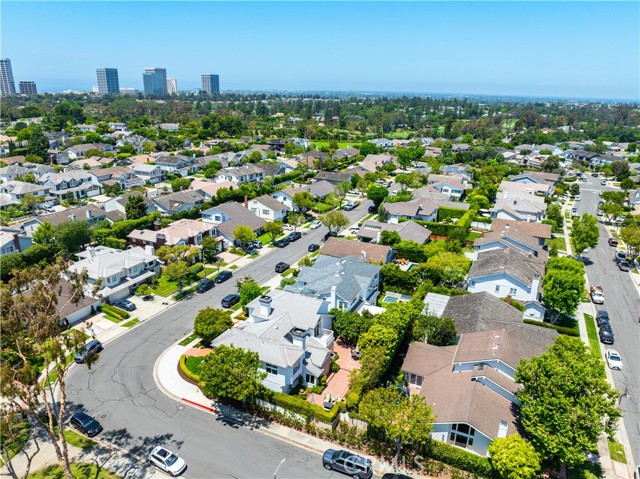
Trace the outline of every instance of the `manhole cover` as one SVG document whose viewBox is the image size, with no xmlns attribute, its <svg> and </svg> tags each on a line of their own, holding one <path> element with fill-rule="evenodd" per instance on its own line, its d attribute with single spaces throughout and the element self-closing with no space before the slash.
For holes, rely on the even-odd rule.
<svg viewBox="0 0 640 479">
<path fill-rule="evenodd" d="M 79 392 L 79 390 L 77 389 L 72 389 L 68 391 L 71 395 L 77 395 Z"/>
<path fill-rule="evenodd" d="M 100 414 L 99 417 L 101 419 L 106 419 L 110 416 L 109 415 L 108 413 L 102 413 L 104 414 Z"/>
<path fill-rule="evenodd" d="M 310 461 L 311 461 L 312 457 L 309 455 L 304 455 L 303 458 L 303 460 L 307 462 Z"/>
</svg>

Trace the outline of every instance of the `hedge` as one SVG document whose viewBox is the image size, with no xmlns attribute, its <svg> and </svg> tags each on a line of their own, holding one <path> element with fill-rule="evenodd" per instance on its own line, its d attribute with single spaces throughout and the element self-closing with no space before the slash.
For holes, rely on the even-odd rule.
<svg viewBox="0 0 640 479">
<path fill-rule="evenodd" d="M 126 240 L 117 238 L 112 236 L 101 238 L 98 244 L 116 249 L 125 250 L 127 246 Z"/>
<path fill-rule="evenodd" d="M 131 315 L 129 313 L 119 308 L 117 308 L 111 305 L 105 304 L 101 305 L 101 310 L 105 313 L 118 318 L 124 319 L 128 319 Z"/>
<path fill-rule="evenodd" d="M 448 219 L 458 219 L 462 217 L 467 211 L 467 210 L 455 208 L 440 206 L 437 214 L 438 222 L 442 222 Z"/>
<path fill-rule="evenodd" d="M 446 443 L 433 440 L 435 441 L 430 441 L 430 445 L 428 455 L 434 459 L 459 469 L 470 472 L 484 478 L 489 478 L 493 477 L 493 471 L 489 459 L 471 453 Z"/>
<path fill-rule="evenodd" d="M 332 424 L 335 419 L 340 412 L 345 410 L 345 403 L 335 403 L 330 411 L 326 411 L 323 407 L 306 401 L 296 396 L 288 395 L 283 393 L 265 390 L 260 398 L 275 405 L 305 417 L 308 421 L 313 420 Z"/>
<path fill-rule="evenodd" d="M 185 376 L 198 384 L 200 383 L 199 375 L 196 374 L 189 370 L 186 365 L 186 355 L 183 354 L 180 358 L 179 362 L 179 366 L 181 370 L 184 374 Z"/>
<path fill-rule="evenodd" d="M 522 322 L 550 329 L 554 329 L 560 333 L 570 336 L 576 337 L 580 336 L 579 332 L 574 329 L 560 326 L 553 325 L 539 321 L 528 319 L 526 319 Z"/>
</svg>

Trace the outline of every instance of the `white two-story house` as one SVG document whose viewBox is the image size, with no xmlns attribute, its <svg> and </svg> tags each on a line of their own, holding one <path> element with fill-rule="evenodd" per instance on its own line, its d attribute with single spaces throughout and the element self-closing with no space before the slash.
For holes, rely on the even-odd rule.
<svg viewBox="0 0 640 479">
<path fill-rule="evenodd" d="M 226 168 L 216 173 L 215 178 L 216 181 L 230 181 L 238 185 L 240 185 L 244 183 L 261 181 L 265 175 L 263 169 L 252 164 L 247 164 L 242 166 L 230 168 Z"/>
<path fill-rule="evenodd" d="M 247 305 L 248 319 L 218 336 L 212 343 L 213 348 L 221 345 L 234 346 L 257 353 L 263 369 L 267 374 L 263 382 L 264 386 L 274 391 L 287 392 L 299 381 L 304 385 L 316 385 L 320 383 L 320 378 L 329 374 L 334 340 L 329 302 L 285 291 L 277 291 L 268 296 L 260 296 Z"/>
<path fill-rule="evenodd" d="M 284 221 L 290 208 L 283 203 L 275 199 L 268 195 L 262 195 L 248 201 L 248 209 L 255 214 L 255 215 L 268 221 Z"/>
<path fill-rule="evenodd" d="M 74 170 L 69 172 L 59 173 L 47 173 L 41 176 L 38 181 L 43 186 L 48 187 L 51 195 L 56 196 L 59 200 L 63 200 L 70 195 L 75 199 L 91 197 L 101 194 L 103 189 L 97 178 L 88 171 L 80 170 Z"/>
</svg>

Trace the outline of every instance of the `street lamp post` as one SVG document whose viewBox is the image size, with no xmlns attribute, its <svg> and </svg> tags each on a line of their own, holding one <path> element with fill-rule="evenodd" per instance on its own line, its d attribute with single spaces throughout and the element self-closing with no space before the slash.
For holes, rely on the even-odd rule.
<svg viewBox="0 0 640 479">
<path fill-rule="evenodd" d="M 277 473 L 279 469 L 286 460 L 286 458 L 283 458 L 277 467 L 273 474 L 273 479 L 277 479 Z"/>
</svg>

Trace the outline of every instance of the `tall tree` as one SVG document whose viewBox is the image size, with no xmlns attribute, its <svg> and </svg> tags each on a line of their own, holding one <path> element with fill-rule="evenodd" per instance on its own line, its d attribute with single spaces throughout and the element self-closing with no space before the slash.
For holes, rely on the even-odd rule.
<svg viewBox="0 0 640 479">
<path fill-rule="evenodd" d="M 585 451 L 594 449 L 601 434 L 605 433 L 611 436 L 615 430 L 615 426 L 621 414 L 617 404 L 619 393 L 607 383 L 601 359 L 592 353 L 579 338 L 560 334 L 547 352 L 539 356 L 521 360 L 515 375 L 515 381 L 523 385 L 517 395 L 521 405 L 520 412 L 521 422 L 536 450 L 545 458 L 552 458 L 565 462 L 569 467 L 585 462 Z"/>
<path fill-rule="evenodd" d="M 625 176 L 629 174 L 630 169 L 628 161 L 624 160 L 619 160 L 621 161 L 616 161 L 612 162 L 611 167 L 613 173 L 616 179 L 619 180 Z"/>
<path fill-rule="evenodd" d="M 141 195 L 131 195 L 128 199 L 125 205 L 125 211 L 127 220 L 133 220 L 141 218 L 146 215 L 146 208 L 144 197 Z"/>
<path fill-rule="evenodd" d="M 637 187 L 635 181 L 630 178 L 625 178 L 620 181 L 620 188 L 627 192 Z"/>
<path fill-rule="evenodd" d="M 261 364 L 257 353 L 232 346 L 220 345 L 207 355 L 201 364 L 200 378 L 202 391 L 209 397 L 215 397 L 231 399 L 240 401 L 254 396 L 263 389 L 261 382 L 268 374 L 260 369 Z"/>
<path fill-rule="evenodd" d="M 573 246 L 577 254 L 581 255 L 586 248 L 594 248 L 598 243 L 599 235 L 600 231 L 596 217 L 587 213 L 584 213 L 581 218 L 574 218 L 572 225 L 572 229 L 570 234 Z"/>
<path fill-rule="evenodd" d="M 401 148 L 397 150 L 397 160 L 400 165 L 405 169 L 412 165 L 412 163 L 416 162 L 423 158 L 425 152 L 425 148 L 415 143 L 410 146 L 405 148 Z"/>
<path fill-rule="evenodd" d="M 570 258 L 562 258 L 556 257 L 549 260 L 546 273 L 543 279 L 543 299 L 545 306 L 551 311 L 551 323 L 555 324 L 561 314 L 572 316 L 580 303 L 583 294 L 585 290 L 584 267 L 582 263 Z"/>
<path fill-rule="evenodd" d="M 499 479 L 536 479 L 541 469 L 540 460 L 533 446 L 518 434 L 514 434 L 505 438 L 497 438 L 493 440 L 488 449 L 493 470 L 497 473 Z"/>
<path fill-rule="evenodd" d="M 348 192 L 352 189 L 350 182 L 345 180 L 341 182 L 335 186 L 334 193 L 339 201 L 339 207 L 342 208 L 342 203 L 346 196 Z"/>
<path fill-rule="evenodd" d="M 454 343 L 457 333 L 457 329 L 454 321 L 448 317 L 442 317 L 435 315 L 420 315 L 413 324 L 412 328 L 412 336 L 415 341 L 419 341 L 438 346 L 447 346 Z"/>
<path fill-rule="evenodd" d="M 61 310 L 69 304 L 78 304 L 84 296 L 84 287 L 87 283 L 87 274 L 68 271 L 67 264 L 60 260 L 54 264 L 42 268 L 38 266 L 14 271 L 14 277 L 7 283 L 0 283 L 0 323 L 2 331 L 2 366 L 0 370 L 0 393 L 4 399 L 5 413 L 23 412 L 44 429 L 54 449 L 58 463 L 67 479 L 72 479 L 67 443 L 64 435 L 66 424 L 56 418 L 64 418 L 67 410 L 66 378 L 70 365 L 67 360 L 68 354 L 80 351 L 84 346 L 84 337 L 80 331 L 73 329 L 63 336 L 59 323 Z M 3 458 L 13 477 L 17 477 L 17 473 L 12 467 L 10 459 L 5 454 Z M 86 365 L 90 366 L 97 357 L 93 356 Z M 26 479 L 29 470 L 23 472 Z M 29 459 L 27 469 L 31 463 Z"/>
<path fill-rule="evenodd" d="M 91 238 L 89 224 L 87 221 L 74 221 L 68 220 L 58 224 L 55 228 L 55 235 L 56 241 L 62 250 L 69 253 L 75 253 L 83 246 L 89 243 Z"/>
<path fill-rule="evenodd" d="M 338 211 L 330 211 L 326 213 L 319 216 L 319 220 L 322 224 L 328 228 L 330 232 L 333 232 L 337 233 L 349 225 L 349 220 L 342 212 Z"/>
<path fill-rule="evenodd" d="M 194 332 L 207 343 L 209 343 L 233 325 L 233 323 L 229 311 L 208 307 L 199 311 L 194 321 Z"/>
<path fill-rule="evenodd" d="M 263 229 L 266 234 L 270 237 L 272 242 L 274 242 L 278 236 L 283 235 L 284 227 L 283 222 L 278 220 L 279 221 L 268 222 L 264 225 Z"/>
<path fill-rule="evenodd" d="M 48 150 L 50 147 L 49 142 L 40 129 L 35 128 L 37 129 L 33 129 L 28 139 L 27 152 L 28 155 L 35 155 L 41 158 L 48 158 Z"/>
<path fill-rule="evenodd" d="M 186 190 L 190 188 L 191 183 L 188 178 L 176 178 L 170 182 L 171 187 L 173 192 L 177 192 Z"/>
<path fill-rule="evenodd" d="M 34 231 L 32 239 L 34 244 L 38 244 L 42 245 L 53 244 L 55 240 L 54 233 L 54 229 L 51 223 L 47 222 L 44 222 Z"/>
<path fill-rule="evenodd" d="M 251 280 L 244 283 L 239 289 L 240 298 L 240 302 L 243 307 L 261 295 L 262 291 L 260 287 L 255 280 Z"/>
<path fill-rule="evenodd" d="M 182 292 L 183 284 L 185 278 L 188 274 L 189 270 L 188 265 L 185 261 L 176 261 L 168 264 L 163 272 L 163 276 L 169 281 L 177 281 L 179 285 L 180 292 Z"/>
<path fill-rule="evenodd" d="M 376 208 L 378 208 L 389 194 L 389 189 L 377 184 L 373 184 L 368 187 L 367 192 L 367 198 L 373 202 Z"/>
<path fill-rule="evenodd" d="M 388 438 L 393 441 L 396 451 L 393 461 L 396 465 L 400 456 L 404 442 L 408 441 L 414 444 L 425 445 L 429 441 L 432 424 L 434 420 L 431 410 L 424 397 L 416 395 L 409 397 L 394 387 L 382 389 L 374 389 L 365 394 L 359 406 L 359 414 L 368 422 L 369 426 L 383 430 Z"/>
<path fill-rule="evenodd" d="M 312 194 L 306 191 L 295 193 L 292 199 L 293 203 L 297 208 L 300 212 L 305 212 L 313 208 L 314 204 L 315 204 L 315 200 Z"/>
<path fill-rule="evenodd" d="M 218 244 L 215 239 L 211 236 L 206 235 L 203 239 L 201 244 L 202 248 L 203 255 L 206 260 L 212 262 L 216 256 L 218 249 Z"/>
<path fill-rule="evenodd" d="M 243 244 L 246 244 L 256 240 L 257 237 L 255 233 L 249 226 L 243 225 L 238 225 L 233 231 L 233 235 L 235 239 L 239 241 Z"/>
<path fill-rule="evenodd" d="M 287 219 L 288 219 L 288 223 L 294 227 L 294 231 L 296 231 L 298 227 L 302 226 L 305 222 L 305 217 L 303 213 L 289 213 Z"/>
</svg>

